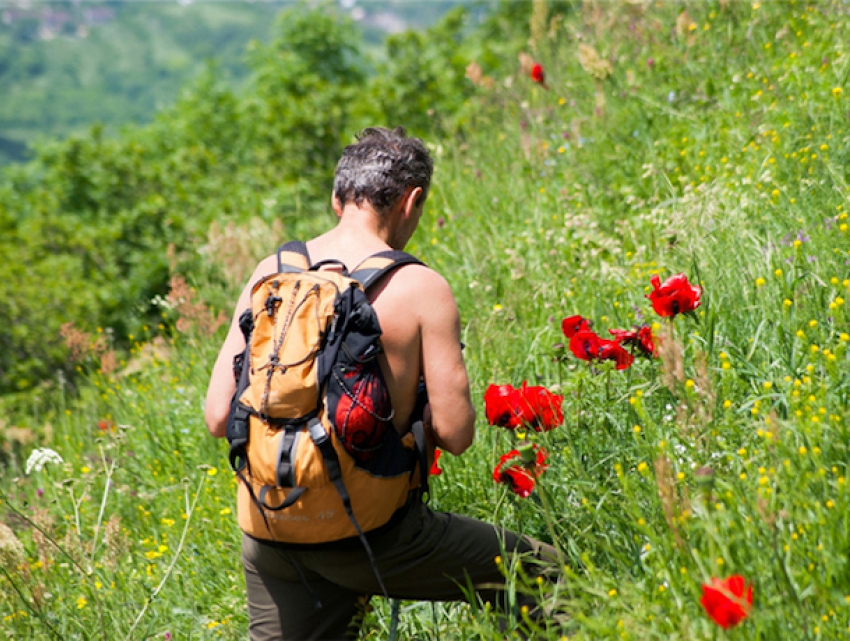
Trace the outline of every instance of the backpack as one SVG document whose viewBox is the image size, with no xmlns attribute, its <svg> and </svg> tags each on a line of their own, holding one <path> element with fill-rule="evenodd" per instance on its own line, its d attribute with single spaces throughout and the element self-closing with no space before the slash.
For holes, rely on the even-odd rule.
<svg viewBox="0 0 850 641">
<path fill-rule="evenodd" d="M 324 261 L 311 265 L 305 244 L 296 240 L 278 248 L 278 272 L 258 280 L 252 287 L 251 306 L 241 315 L 239 324 L 246 339 L 246 349 L 233 360 L 237 384 L 227 425 L 230 463 L 239 480 L 237 508 L 240 528 L 251 537 L 289 544 L 324 543 L 359 536 L 375 565 L 364 533 L 385 525 L 409 501 L 412 491 L 426 492 L 429 464 L 421 418 L 425 400 L 422 385 L 414 414 L 421 417 L 402 438 L 392 425 L 392 406 L 377 358 L 381 351 L 379 320 L 366 295 L 367 289 L 396 267 L 422 262 L 401 251 L 385 251 L 365 259 L 350 275 L 340 261 Z M 342 267 L 342 271 L 323 269 L 332 264 Z"/>
</svg>

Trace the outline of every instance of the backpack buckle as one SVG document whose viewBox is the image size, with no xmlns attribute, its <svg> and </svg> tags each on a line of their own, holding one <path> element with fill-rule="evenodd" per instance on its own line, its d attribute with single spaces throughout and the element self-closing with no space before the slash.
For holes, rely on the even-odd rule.
<svg viewBox="0 0 850 641">
<path fill-rule="evenodd" d="M 282 302 L 282 298 L 276 295 L 270 294 L 267 298 L 264 304 L 265 310 L 269 317 L 274 316 L 275 312 Z"/>
<path fill-rule="evenodd" d="M 277 486 L 282 487 L 295 487 L 295 458 L 300 430 L 285 427 L 280 438 L 275 477 Z"/>
<path fill-rule="evenodd" d="M 328 441 L 329 437 L 327 432 L 322 425 L 320 420 L 314 417 L 314 418 L 310 420 L 307 426 L 311 439 L 317 447 L 320 447 Z"/>
</svg>

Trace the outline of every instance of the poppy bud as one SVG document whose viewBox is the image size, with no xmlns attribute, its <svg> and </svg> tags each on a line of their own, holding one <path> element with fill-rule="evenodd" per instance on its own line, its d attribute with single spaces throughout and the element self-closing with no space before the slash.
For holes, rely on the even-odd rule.
<svg viewBox="0 0 850 641">
<path fill-rule="evenodd" d="M 523 444 L 518 446 L 517 449 L 519 453 L 524 464 L 529 465 L 534 463 L 536 459 L 536 452 L 534 446 L 531 442 L 526 442 Z"/>
<path fill-rule="evenodd" d="M 715 480 L 715 470 L 712 468 L 707 466 L 703 466 L 694 471 L 694 473 L 697 486 L 702 488 L 704 491 L 709 492 L 713 489 Z"/>
</svg>

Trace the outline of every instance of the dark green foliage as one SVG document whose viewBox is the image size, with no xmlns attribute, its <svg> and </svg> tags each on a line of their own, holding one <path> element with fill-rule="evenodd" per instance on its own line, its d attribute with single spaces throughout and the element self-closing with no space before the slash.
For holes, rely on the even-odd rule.
<svg viewBox="0 0 850 641">
<path fill-rule="evenodd" d="M 364 63 L 361 59 L 355 29 L 350 21 L 328 13 L 308 12 L 298 8 L 283 12 L 278 20 L 278 33 L 273 43 L 267 47 L 259 47 L 252 52 L 252 64 L 255 71 L 252 81 L 253 94 L 247 102 L 246 127 L 255 142 L 254 161 L 263 175 L 288 182 L 302 180 L 328 180 L 342 143 L 354 104 L 365 80 Z"/>
<path fill-rule="evenodd" d="M 31 159 L 36 141 L 83 133 L 92 122 L 101 122 L 110 127 L 150 121 L 157 111 L 173 104 L 183 87 L 202 73 L 206 60 L 216 60 L 218 76 L 234 88 L 243 86 L 250 74 L 244 50 L 250 41 L 266 43 L 274 36 L 275 16 L 282 7 L 294 5 L 290 0 L 272 0 L 265 2 L 125 3 L 42 3 L 5 10 L 9 3 L 0 3 L 0 84 L 3 88 L 3 99 L 0 103 L 0 165 Z M 420 26 L 436 22 L 442 14 L 458 4 L 458 0 L 432 0 L 426 3 L 374 2 L 358 8 L 367 18 L 356 25 L 347 24 L 348 39 L 343 43 L 357 57 L 361 44 L 379 55 L 387 32 L 371 18 L 380 14 L 390 15 L 401 24 Z M 330 8 L 308 12 L 298 4 L 289 14 L 302 30 L 297 36 L 305 40 L 320 32 L 304 21 L 304 14 L 326 20 L 337 14 Z"/>
<path fill-rule="evenodd" d="M 426 33 L 408 32 L 390 37 L 387 42 L 388 61 L 373 82 L 372 90 L 384 106 L 386 120 L 391 126 L 401 124 L 417 132 L 431 131 L 444 133 L 447 125 L 475 88 L 465 77 L 465 69 L 469 61 L 461 48 L 467 13 L 462 7 L 449 13 L 435 28 Z"/>
</svg>

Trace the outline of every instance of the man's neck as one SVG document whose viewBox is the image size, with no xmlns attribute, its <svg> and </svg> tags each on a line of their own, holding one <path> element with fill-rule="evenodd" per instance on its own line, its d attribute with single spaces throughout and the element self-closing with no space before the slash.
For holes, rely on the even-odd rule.
<svg viewBox="0 0 850 641">
<path fill-rule="evenodd" d="M 371 208 L 358 207 L 349 205 L 342 211 L 337 226 L 307 243 L 312 262 L 331 258 L 340 260 L 351 270 L 370 255 L 393 248 L 391 244 L 392 230 L 381 224 L 381 220 Z"/>
<path fill-rule="evenodd" d="M 326 235 L 334 238 L 343 239 L 348 244 L 371 248 L 379 246 L 383 249 L 393 248 L 393 240 L 398 222 L 393 214 L 382 215 L 377 212 L 367 202 L 360 206 L 349 202 L 342 211 L 338 224 Z"/>
</svg>

